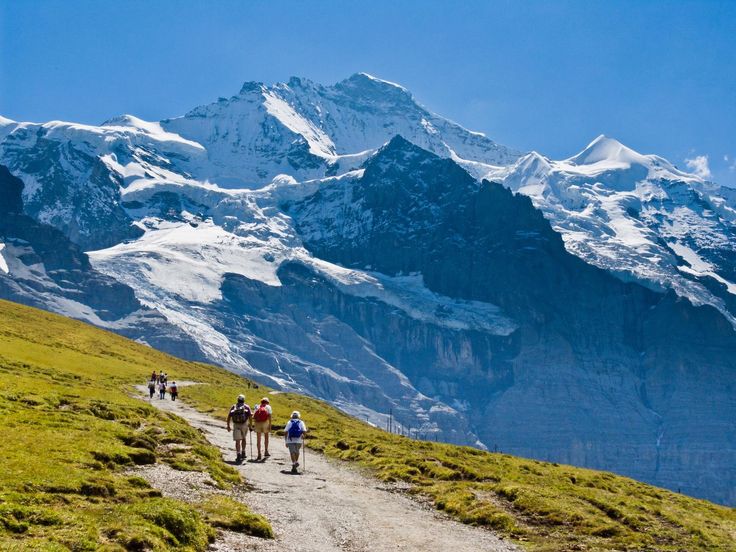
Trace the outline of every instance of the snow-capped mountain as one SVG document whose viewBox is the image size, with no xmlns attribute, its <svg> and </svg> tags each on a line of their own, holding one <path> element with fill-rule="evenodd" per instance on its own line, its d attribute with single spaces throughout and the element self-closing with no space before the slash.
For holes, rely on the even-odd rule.
<svg viewBox="0 0 736 552">
<path fill-rule="evenodd" d="M 191 163 L 186 167 L 200 178 L 208 178 L 223 186 L 260 186 L 282 172 L 300 180 L 339 173 L 359 166 L 371 152 L 398 134 L 439 155 L 494 165 L 506 164 L 518 157 L 519 153 L 495 143 L 480 133 L 469 131 L 428 111 L 416 103 L 410 92 L 401 86 L 360 72 L 332 86 L 324 86 L 299 77 L 271 86 L 253 82 L 245 83 L 238 95 L 193 110 L 182 117 L 162 121 L 162 127 L 203 145 L 207 151 L 207 166 Z"/>
<path fill-rule="evenodd" d="M 580 153 L 563 161 L 553 161 L 534 152 L 524 156 L 511 166 L 489 170 L 484 177 L 502 182 L 511 189 L 529 196 L 562 235 L 568 250 L 589 262 L 613 273 L 625 280 L 636 280 L 656 290 L 672 289 L 695 304 L 709 304 L 719 309 L 732 324 L 736 324 L 736 190 L 719 186 L 682 171 L 660 156 L 639 154 L 611 138 L 599 136 Z"/>
<path fill-rule="evenodd" d="M 570 160 L 552 161 L 536 153 L 523 155 L 427 111 L 403 87 L 359 73 L 330 87 L 295 78 L 284 84 L 245 83 L 239 95 L 197 108 L 180 118 L 151 123 L 126 114 L 95 127 L 70 123 L 20 123 L 0 118 L 0 161 L 23 183 L 22 189 L 0 178 L 0 202 L 13 195 L 25 218 L 8 218 L 0 238 L 0 283 L 13 290 L 12 298 L 103 325 L 184 357 L 206 359 L 271 383 L 326 398 L 351 413 L 381 425 L 390 409 L 400 426 L 414 427 L 444 440 L 612 470 L 724 502 L 735 502 L 734 406 L 728 395 L 735 378 L 733 194 L 679 170 L 662 158 L 641 155 L 612 140 L 600 138 Z M 70 245 L 59 249 L 63 257 L 84 264 L 89 277 L 133 299 L 126 312 L 99 304 L 66 277 L 18 249 L 24 220 L 54 231 Z M 57 298 L 75 295 L 73 308 Z"/>
</svg>

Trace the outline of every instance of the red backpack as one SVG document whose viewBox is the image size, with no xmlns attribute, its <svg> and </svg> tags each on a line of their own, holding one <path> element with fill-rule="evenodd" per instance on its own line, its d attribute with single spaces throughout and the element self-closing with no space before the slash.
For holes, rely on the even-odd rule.
<svg viewBox="0 0 736 552">
<path fill-rule="evenodd" d="M 258 422 L 264 422 L 268 420 L 269 416 L 268 410 L 264 406 L 260 405 L 254 412 L 254 420 Z"/>
</svg>

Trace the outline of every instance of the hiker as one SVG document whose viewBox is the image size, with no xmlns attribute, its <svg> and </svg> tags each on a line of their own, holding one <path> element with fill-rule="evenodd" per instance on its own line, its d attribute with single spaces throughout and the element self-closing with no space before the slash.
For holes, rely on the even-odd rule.
<svg viewBox="0 0 736 552">
<path fill-rule="evenodd" d="M 172 401 L 175 401 L 178 395 L 178 391 L 176 382 L 174 380 L 169 388 L 169 392 L 171 396 Z"/>
<path fill-rule="evenodd" d="M 242 462 L 246 457 L 246 440 L 248 429 L 248 425 L 251 418 L 251 411 L 249 407 L 245 402 L 245 396 L 241 394 L 237 398 L 237 403 L 231 407 L 226 420 L 227 430 L 231 432 L 231 419 L 233 423 L 232 428 L 234 442 L 235 440 L 236 456 L 236 462 Z"/>
<path fill-rule="evenodd" d="M 284 429 L 285 433 L 285 443 L 290 453 L 292 464 L 291 474 L 298 473 L 297 469 L 299 465 L 299 460 L 300 450 L 304 442 L 304 435 L 308 432 L 306 425 L 300 418 L 300 414 L 297 410 L 291 414 L 291 418 L 287 423 Z"/>
<path fill-rule="evenodd" d="M 162 380 L 159 384 L 159 392 L 160 394 L 159 399 L 161 400 L 165 399 L 166 391 L 166 385 Z"/>
<path fill-rule="evenodd" d="M 263 457 L 266 458 L 270 456 L 269 449 L 269 436 L 271 428 L 272 412 L 272 408 L 269 403 L 269 399 L 264 397 L 259 404 L 254 406 L 253 418 L 254 422 L 254 427 L 257 437 L 257 447 L 258 455 L 256 460 L 261 460 L 261 437 L 263 436 L 265 451 Z"/>
<path fill-rule="evenodd" d="M 163 383 L 166 384 L 168 383 L 168 377 L 167 373 L 164 373 L 162 379 Z"/>
<path fill-rule="evenodd" d="M 160 384 L 164 376 L 162 369 L 157 377 L 157 380 Z"/>
<path fill-rule="evenodd" d="M 149 400 L 153 398 L 155 391 L 156 387 L 155 376 L 155 372 L 154 374 L 154 378 L 149 381 L 148 384 L 149 396 Z"/>
<path fill-rule="evenodd" d="M 150 379 L 155 383 L 153 384 L 157 383 L 157 375 L 154 369 L 152 373 Z"/>
</svg>

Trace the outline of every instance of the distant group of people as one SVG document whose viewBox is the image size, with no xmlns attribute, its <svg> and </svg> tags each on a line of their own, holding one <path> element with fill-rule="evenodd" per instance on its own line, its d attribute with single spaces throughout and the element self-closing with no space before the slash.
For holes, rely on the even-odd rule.
<svg viewBox="0 0 736 552">
<path fill-rule="evenodd" d="M 273 412 L 268 398 L 264 398 L 251 409 L 246 403 L 245 396 L 241 394 L 237 398 L 236 402 L 230 409 L 226 421 L 227 430 L 232 432 L 236 450 L 236 462 L 239 463 L 246 459 L 246 438 L 249 432 L 256 432 L 257 450 L 256 461 L 263 461 L 270 456 L 269 449 L 269 437 L 271 429 Z M 300 451 L 304 444 L 304 437 L 308 430 L 298 411 L 293 411 L 284 429 L 285 445 L 289 450 L 292 464 L 291 473 L 298 474 Z"/>
<path fill-rule="evenodd" d="M 176 381 L 172 381 L 170 385 L 168 383 L 168 375 L 162 371 L 157 374 L 154 370 L 153 372 L 147 386 L 149 391 L 149 398 L 152 399 L 156 391 L 158 390 L 160 400 L 166 399 L 167 390 L 171 397 L 172 401 L 176 400 L 178 396 L 178 389 Z"/>
</svg>

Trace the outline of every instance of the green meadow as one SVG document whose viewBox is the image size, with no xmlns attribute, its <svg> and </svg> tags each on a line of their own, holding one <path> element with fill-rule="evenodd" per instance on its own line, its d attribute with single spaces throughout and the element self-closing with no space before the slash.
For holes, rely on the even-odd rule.
<svg viewBox="0 0 736 552">
<path fill-rule="evenodd" d="M 223 418 L 238 393 L 245 393 L 250 404 L 271 390 L 249 388 L 245 380 L 220 368 L 184 361 L 82 323 L 0 300 L 0 424 L 4 436 L 0 448 L 0 550 L 204 550 L 219 527 L 266 537 L 273 536 L 267 521 L 236 502 L 215 494 L 201 503 L 191 504 L 160 497 L 162 493 L 128 471 L 135 466 L 159 462 L 180 470 L 207 471 L 220 489 L 243 484 L 239 475 L 221 460 L 219 452 L 181 419 L 158 411 L 133 396 L 133 385 L 144 383 L 152 371 L 164 370 L 172 379 L 198 381 L 201 385 L 180 388 L 180 398 L 200 410 Z M 401 482 L 437 508 L 466 523 L 490 528 L 534 551 L 605 550 L 669 551 L 736 551 L 736 511 L 612 474 L 392 435 L 346 415 L 323 402 L 292 393 L 272 393 L 276 430 L 283 426 L 291 410 L 300 410 L 310 429 L 308 446 L 326 455 L 361 467 L 381 480 Z"/>
</svg>

